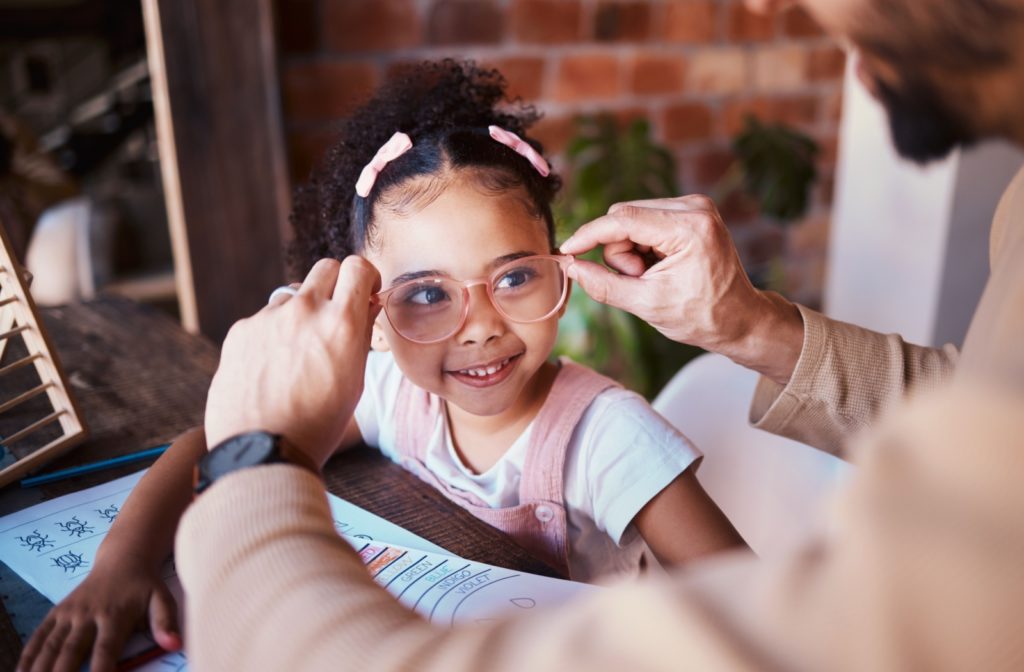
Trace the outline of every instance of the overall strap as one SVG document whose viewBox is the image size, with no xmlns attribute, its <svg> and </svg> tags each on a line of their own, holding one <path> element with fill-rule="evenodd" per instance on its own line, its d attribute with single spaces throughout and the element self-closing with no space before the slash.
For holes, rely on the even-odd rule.
<svg viewBox="0 0 1024 672">
<path fill-rule="evenodd" d="M 423 462 L 426 457 L 430 435 L 438 420 L 444 411 L 440 398 L 416 386 L 407 378 L 402 376 L 397 394 L 395 415 L 396 433 L 396 453 L 403 458 L 410 457 Z"/>
<path fill-rule="evenodd" d="M 616 382 L 563 356 L 560 360 L 561 367 L 545 402 L 533 424 L 520 486 L 520 502 L 525 503 L 532 501 L 544 501 L 562 504 L 564 500 L 564 469 L 568 447 L 574 431 L 586 410 L 595 398 L 605 390 L 620 386 Z"/>
<path fill-rule="evenodd" d="M 426 463 L 430 441 L 445 412 L 442 401 L 439 397 L 424 390 L 403 377 L 400 383 L 396 401 L 395 421 L 396 425 L 396 443 L 394 449 L 403 467 L 440 491 L 451 500 L 471 510 L 475 508 L 488 509 L 487 504 L 475 494 L 456 487 L 438 477 L 427 468 Z"/>
</svg>

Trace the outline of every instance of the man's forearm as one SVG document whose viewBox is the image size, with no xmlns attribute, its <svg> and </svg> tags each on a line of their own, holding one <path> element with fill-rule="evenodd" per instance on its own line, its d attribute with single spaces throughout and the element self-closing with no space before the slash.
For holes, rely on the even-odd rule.
<svg viewBox="0 0 1024 672">
<path fill-rule="evenodd" d="M 837 454 L 841 453 L 848 438 L 877 420 L 880 415 L 910 392 L 918 393 L 950 380 L 958 355 L 954 347 L 930 348 L 908 344 L 895 334 L 883 334 L 828 318 L 812 310 L 798 306 L 803 324 L 804 340 L 798 361 L 789 381 L 783 385 L 765 378 L 757 385 L 749 417 L 755 427 Z"/>
<path fill-rule="evenodd" d="M 804 338 L 804 324 L 799 310 L 795 305 L 774 292 L 761 292 L 762 300 L 758 309 L 745 316 L 745 325 L 739 337 L 722 346 L 719 352 L 741 365 L 757 372 L 782 385 L 786 385 L 790 379 L 800 357 Z"/>
</svg>

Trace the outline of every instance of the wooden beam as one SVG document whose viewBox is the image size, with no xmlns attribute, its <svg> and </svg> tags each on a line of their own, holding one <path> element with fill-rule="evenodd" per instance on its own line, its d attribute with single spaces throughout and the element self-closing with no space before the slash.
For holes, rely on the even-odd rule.
<svg viewBox="0 0 1024 672">
<path fill-rule="evenodd" d="M 219 343 L 233 322 L 262 308 L 270 291 L 284 280 L 284 246 L 290 202 L 282 128 L 271 0 L 143 0 L 161 163 L 183 323 L 190 332 L 198 331 Z"/>
</svg>

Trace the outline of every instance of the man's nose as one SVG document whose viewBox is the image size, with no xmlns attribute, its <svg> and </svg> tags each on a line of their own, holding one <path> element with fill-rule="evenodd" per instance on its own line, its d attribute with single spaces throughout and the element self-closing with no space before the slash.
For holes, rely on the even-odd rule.
<svg viewBox="0 0 1024 672">
<path fill-rule="evenodd" d="M 748 9 L 756 13 L 765 14 L 776 12 L 793 5 L 797 4 L 796 0 L 744 0 Z"/>
</svg>

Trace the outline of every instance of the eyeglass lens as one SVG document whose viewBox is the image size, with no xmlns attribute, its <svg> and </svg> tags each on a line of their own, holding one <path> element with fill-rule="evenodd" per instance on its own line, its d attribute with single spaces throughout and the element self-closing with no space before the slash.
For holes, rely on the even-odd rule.
<svg viewBox="0 0 1024 672">
<path fill-rule="evenodd" d="M 391 324 L 401 335 L 413 341 L 426 342 L 440 340 L 449 336 L 457 330 L 463 314 L 466 295 L 462 283 L 451 279 L 434 277 L 422 279 L 403 286 L 389 296 L 385 306 Z M 526 258 L 503 267 L 491 280 L 491 295 L 498 310 L 511 320 L 518 322 L 531 322 L 545 317 L 557 309 L 564 291 L 564 274 L 558 260 L 545 258 Z"/>
</svg>

